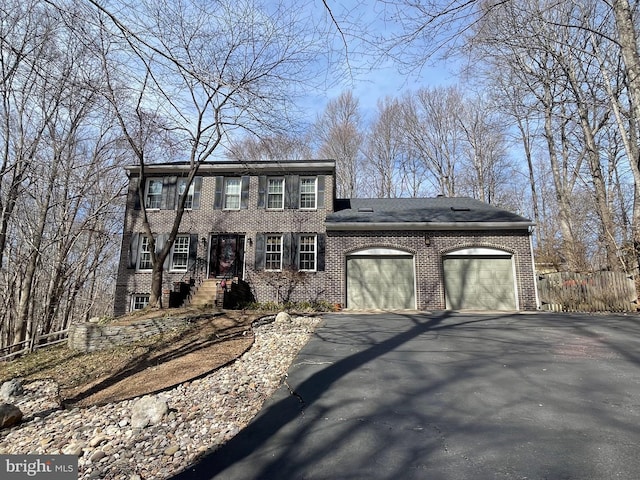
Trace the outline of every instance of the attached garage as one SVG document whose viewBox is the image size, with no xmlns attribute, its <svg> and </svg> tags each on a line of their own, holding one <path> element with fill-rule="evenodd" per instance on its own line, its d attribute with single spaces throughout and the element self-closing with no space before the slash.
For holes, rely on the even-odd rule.
<svg viewBox="0 0 640 480">
<path fill-rule="evenodd" d="M 413 256 L 401 251 L 389 249 L 370 249 L 347 256 L 346 269 L 347 309 L 372 309 L 393 310 L 412 309 L 416 308 L 415 268 Z"/>
<path fill-rule="evenodd" d="M 468 309 L 473 310 L 517 310 L 513 260 L 511 254 L 498 250 L 478 248 L 460 250 L 449 254 L 443 258 L 443 267 L 446 308 L 456 310 Z"/>
</svg>

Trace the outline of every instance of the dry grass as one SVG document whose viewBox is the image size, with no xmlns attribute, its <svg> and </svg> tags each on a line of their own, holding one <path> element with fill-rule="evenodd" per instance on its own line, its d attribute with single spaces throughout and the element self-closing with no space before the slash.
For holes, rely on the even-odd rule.
<svg viewBox="0 0 640 480">
<path fill-rule="evenodd" d="M 170 312 L 172 317 L 198 318 L 191 323 L 171 332 L 142 340 L 134 344 L 97 352 L 85 353 L 70 350 L 65 345 L 40 350 L 12 362 L 0 364 L 0 382 L 19 376 L 27 381 L 39 379 L 54 379 L 60 387 L 61 396 L 64 403 L 82 406 L 112 402 L 166 389 L 210 372 L 235 359 L 251 346 L 253 339 L 251 323 L 261 315 L 238 312 L 204 315 L 201 311 L 178 310 Z M 119 318 L 118 323 L 131 323 L 144 318 L 161 318 L 168 313 L 164 310 Z"/>
</svg>

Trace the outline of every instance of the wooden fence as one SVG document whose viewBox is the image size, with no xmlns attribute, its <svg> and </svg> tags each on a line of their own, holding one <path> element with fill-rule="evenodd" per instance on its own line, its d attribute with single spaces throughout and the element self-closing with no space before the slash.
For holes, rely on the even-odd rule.
<svg viewBox="0 0 640 480">
<path fill-rule="evenodd" d="M 44 347 L 51 346 L 68 341 L 67 340 L 69 330 L 67 329 L 58 331 L 36 336 L 32 339 L 17 343 L 0 349 L 0 361 L 6 361 L 23 355 Z M 53 337 L 53 340 L 47 341 L 41 343 L 41 340 L 46 340 Z"/>
<path fill-rule="evenodd" d="M 586 274 L 567 272 L 545 274 L 538 277 L 538 291 L 543 310 L 574 312 L 597 312 L 601 311 L 618 312 L 628 312 L 637 310 L 638 297 L 634 280 L 632 276 L 618 272 L 603 271 Z"/>
</svg>

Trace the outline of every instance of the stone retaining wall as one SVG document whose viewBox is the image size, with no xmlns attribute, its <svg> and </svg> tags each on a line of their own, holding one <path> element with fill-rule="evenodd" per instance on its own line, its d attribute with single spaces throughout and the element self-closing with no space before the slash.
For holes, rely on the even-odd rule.
<svg viewBox="0 0 640 480">
<path fill-rule="evenodd" d="M 69 328 L 68 345 L 70 349 L 86 352 L 90 352 L 110 348 L 119 345 L 129 344 L 144 338 L 173 330 L 184 325 L 187 321 L 183 318 L 179 319 L 171 318 L 160 318 L 154 319 L 143 320 L 130 325 L 101 325 L 93 323 L 82 323 L 73 325 Z"/>
</svg>

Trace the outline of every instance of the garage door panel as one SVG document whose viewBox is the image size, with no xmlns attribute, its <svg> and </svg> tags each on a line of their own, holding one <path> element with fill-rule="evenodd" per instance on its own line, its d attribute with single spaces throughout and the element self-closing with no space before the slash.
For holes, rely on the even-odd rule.
<svg viewBox="0 0 640 480">
<path fill-rule="evenodd" d="M 413 258 L 404 256 L 366 256 L 358 257 L 354 256 L 347 259 L 347 307 L 353 309 L 415 309 L 415 279 Z"/>
<path fill-rule="evenodd" d="M 445 258 L 443 263 L 446 304 L 448 309 L 510 310 L 514 310 L 516 308 L 512 261 L 511 257 L 497 257 L 493 258 L 468 256 L 460 258 L 451 257 Z"/>
</svg>

